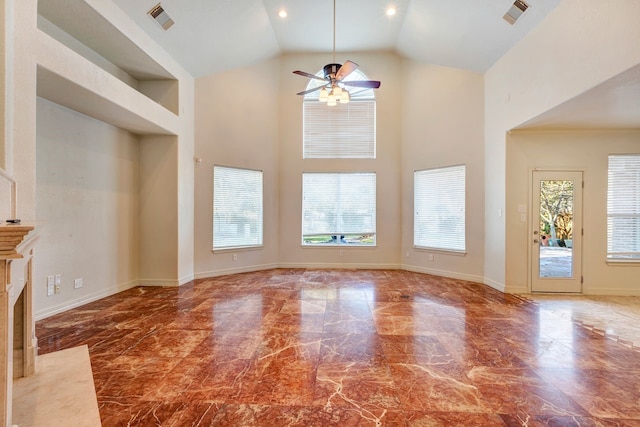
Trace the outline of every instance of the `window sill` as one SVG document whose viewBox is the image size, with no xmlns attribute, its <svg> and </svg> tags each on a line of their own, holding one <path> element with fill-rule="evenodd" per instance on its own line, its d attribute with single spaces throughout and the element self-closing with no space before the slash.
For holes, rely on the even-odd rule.
<svg viewBox="0 0 640 427">
<path fill-rule="evenodd" d="M 438 253 L 446 255 L 459 256 L 466 256 L 466 251 L 452 250 L 445 249 L 439 248 L 434 248 L 418 246 L 413 246 L 413 249 L 421 252 Z"/>
<path fill-rule="evenodd" d="M 226 253 L 242 251 L 250 251 L 261 250 L 265 247 L 262 245 L 256 245 L 254 246 L 242 246 L 225 248 L 215 249 L 215 248 L 210 251 L 213 253 Z"/>
<path fill-rule="evenodd" d="M 606 261 L 607 265 L 618 267 L 636 267 L 640 266 L 640 259 L 607 259 Z"/>
<path fill-rule="evenodd" d="M 301 248 L 305 249 L 318 248 L 341 248 L 339 249 L 347 248 L 370 249 L 375 249 L 378 245 L 370 245 L 348 244 L 325 244 L 309 245 L 301 244 Z"/>
</svg>

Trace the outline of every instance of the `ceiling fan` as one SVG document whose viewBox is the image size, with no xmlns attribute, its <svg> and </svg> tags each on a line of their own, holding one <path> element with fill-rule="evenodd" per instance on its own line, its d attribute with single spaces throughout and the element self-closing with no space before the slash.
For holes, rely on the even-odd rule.
<svg viewBox="0 0 640 427">
<path fill-rule="evenodd" d="M 358 68 L 358 64 L 352 61 L 348 60 L 343 64 L 336 63 L 335 59 L 336 43 L 336 0 L 333 0 L 333 62 L 323 67 L 324 77 L 320 77 L 314 74 L 297 70 L 292 73 L 311 79 L 319 80 L 325 82 L 317 87 L 297 93 L 297 95 L 304 95 L 320 90 L 319 101 L 326 102 L 330 106 L 337 105 L 337 102 L 346 103 L 350 101 L 350 96 L 349 92 L 345 87 L 371 88 L 376 89 L 380 87 L 381 82 L 372 80 L 359 80 L 345 81 L 344 79 Z"/>
</svg>

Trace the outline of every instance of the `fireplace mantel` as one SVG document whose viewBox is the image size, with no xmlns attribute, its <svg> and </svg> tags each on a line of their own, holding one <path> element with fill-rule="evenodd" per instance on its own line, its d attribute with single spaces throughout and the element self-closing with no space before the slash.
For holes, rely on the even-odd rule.
<svg viewBox="0 0 640 427">
<path fill-rule="evenodd" d="M 31 284 L 32 278 L 31 270 L 32 244 L 35 237 L 34 231 L 37 226 L 33 223 L 11 224 L 2 223 L 0 227 L 0 376 L 0 392 L 3 396 L 0 400 L 0 426 L 11 426 L 12 389 L 14 374 L 14 365 L 18 364 L 17 375 L 22 376 L 33 374 L 35 370 L 35 360 L 37 346 L 35 342 Z M 11 263 L 18 260 L 24 265 L 26 274 L 23 281 L 13 284 L 11 273 Z M 21 360 L 14 360 L 15 346 L 16 341 L 22 343 L 18 352 Z M 14 327 L 19 324 L 21 336 L 16 336 L 17 340 L 14 340 Z M 17 301 L 21 301 L 19 310 L 15 311 Z M 20 313 L 19 318 L 14 317 L 14 312 Z"/>
</svg>

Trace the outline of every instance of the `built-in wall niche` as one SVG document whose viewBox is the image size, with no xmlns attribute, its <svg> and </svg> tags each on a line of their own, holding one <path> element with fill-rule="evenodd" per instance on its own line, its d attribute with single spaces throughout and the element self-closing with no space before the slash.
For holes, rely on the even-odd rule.
<svg viewBox="0 0 640 427">
<path fill-rule="evenodd" d="M 38 29 L 80 55 L 175 114 L 179 115 L 179 80 L 174 76 L 84 0 L 38 0 Z"/>
</svg>

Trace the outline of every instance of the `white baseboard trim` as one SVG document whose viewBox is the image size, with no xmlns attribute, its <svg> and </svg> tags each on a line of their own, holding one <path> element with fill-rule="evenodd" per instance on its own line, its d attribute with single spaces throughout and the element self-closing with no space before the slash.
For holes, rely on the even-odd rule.
<svg viewBox="0 0 640 427">
<path fill-rule="evenodd" d="M 503 284 L 487 278 L 486 277 L 483 279 L 483 283 L 488 286 L 492 288 L 501 292 L 506 293 L 506 286 Z"/>
<path fill-rule="evenodd" d="M 435 269 L 427 268 L 419 266 L 411 265 L 402 265 L 401 268 L 403 270 L 420 273 L 433 275 L 438 276 L 473 282 L 483 283 L 483 277 L 481 276 L 474 275 L 450 271 L 444 270 Z"/>
<path fill-rule="evenodd" d="M 192 273 L 178 280 L 178 286 L 181 286 L 194 280 L 194 274 Z"/>
<path fill-rule="evenodd" d="M 611 288 L 596 288 L 590 287 L 584 290 L 583 295 L 600 296 L 640 296 L 640 289 Z"/>
<path fill-rule="evenodd" d="M 46 318 L 98 300 L 132 288 L 138 286 L 138 280 L 132 281 L 120 284 L 102 291 L 93 293 L 74 300 L 63 303 L 34 313 L 35 320 L 38 321 Z"/>
<path fill-rule="evenodd" d="M 529 289 L 525 286 L 509 286 L 504 289 L 503 293 L 514 294 L 530 294 L 530 293 Z"/>
<path fill-rule="evenodd" d="M 173 279 L 139 279 L 138 286 L 142 286 L 146 287 L 147 286 L 170 287 L 176 287 L 180 286 L 179 280 Z"/>
<path fill-rule="evenodd" d="M 305 263 L 285 262 L 278 265 L 279 268 L 291 268 L 314 269 L 359 269 L 382 270 L 396 270 L 402 267 L 398 264 L 383 264 L 361 263 Z"/>
<path fill-rule="evenodd" d="M 196 273 L 193 275 L 194 279 L 203 279 L 227 275 L 243 273 L 260 271 L 274 269 L 280 266 L 276 263 L 271 264 L 265 264 L 234 268 L 229 269 L 215 270 L 203 272 Z"/>
</svg>

